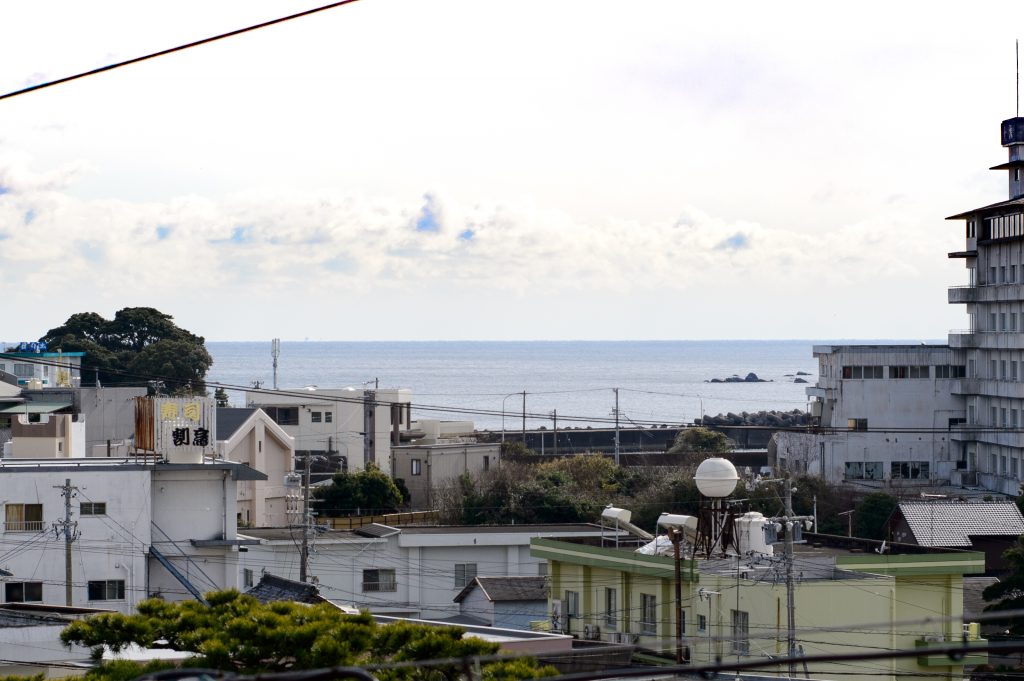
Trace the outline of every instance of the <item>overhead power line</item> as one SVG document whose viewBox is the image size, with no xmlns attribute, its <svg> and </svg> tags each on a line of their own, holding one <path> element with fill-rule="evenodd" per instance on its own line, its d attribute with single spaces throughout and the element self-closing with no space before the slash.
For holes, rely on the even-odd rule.
<svg viewBox="0 0 1024 681">
<path fill-rule="evenodd" d="M 106 72 L 119 68 L 214 42 L 310 15 L 353 3 L 359 0 L 340 0 L 330 4 L 216 35 L 144 55 L 53 80 L 26 87 L 15 91 L 0 95 L 0 100 L 11 98 L 46 88 Z"/>
</svg>

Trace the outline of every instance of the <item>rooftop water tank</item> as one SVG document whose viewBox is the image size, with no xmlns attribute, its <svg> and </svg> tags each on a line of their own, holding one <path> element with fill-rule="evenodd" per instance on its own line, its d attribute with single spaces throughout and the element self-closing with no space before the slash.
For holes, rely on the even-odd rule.
<svg viewBox="0 0 1024 681">
<path fill-rule="evenodd" d="M 723 498 L 728 496 L 734 491 L 739 477 L 735 467 L 730 461 L 720 457 L 714 457 L 704 461 L 698 466 L 694 479 L 701 494 L 706 497 L 715 498 Z"/>
</svg>

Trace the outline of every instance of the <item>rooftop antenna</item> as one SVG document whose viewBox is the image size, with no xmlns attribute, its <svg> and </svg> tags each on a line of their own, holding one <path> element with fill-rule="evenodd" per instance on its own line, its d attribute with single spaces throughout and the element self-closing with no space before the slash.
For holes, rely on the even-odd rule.
<svg viewBox="0 0 1024 681">
<path fill-rule="evenodd" d="M 273 377 L 273 386 L 274 390 L 278 390 L 278 360 L 280 353 L 280 339 L 276 338 L 272 340 Z"/>
<path fill-rule="evenodd" d="M 1015 40 L 1016 64 L 1016 116 L 1020 117 L 1020 79 L 1019 56 L 1019 38 Z"/>
</svg>

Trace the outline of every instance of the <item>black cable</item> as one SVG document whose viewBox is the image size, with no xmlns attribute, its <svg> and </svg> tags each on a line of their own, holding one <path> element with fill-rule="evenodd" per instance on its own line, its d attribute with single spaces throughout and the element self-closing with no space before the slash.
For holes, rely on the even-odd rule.
<svg viewBox="0 0 1024 681">
<path fill-rule="evenodd" d="M 1 95 L 0 100 L 11 98 L 38 90 L 50 87 L 144 61 L 206 44 L 320 12 L 356 2 L 358 0 L 340 0 L 330 4 L 283 17 L 263 22 L 217 35 L 119 62 L 87 71 L 38 84 Z"/>
</svg>

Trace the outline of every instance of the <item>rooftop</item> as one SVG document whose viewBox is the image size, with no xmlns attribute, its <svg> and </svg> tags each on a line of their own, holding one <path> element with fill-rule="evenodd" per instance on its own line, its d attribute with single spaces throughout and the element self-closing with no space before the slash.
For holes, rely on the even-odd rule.
<svg viewBox="0 0 1024 681">
<path fill-rule="evenodd" d="M 396 534 L 411 535 L 434 535 L 445 534 L 468 535 L 488 535 L 514 533 L 535 536 L 570 536 L 588 535 L 595 538 L 600 538 L 602 532 L 609 537 L 614 536 L 614 531 L 595 524 L 583 523 L 573 524 L 554 524 L 458 526 L 404 526 L 396 528 L 387 528 L 398 530 Z M 386 532 L 382 534 L 373 530 L 367 532 L 365 527 L 361 529 L 349 530 L 339 530 L 327 529 L 318 534 L 318 541 L 364 541 L 369 538 L 368 534 L 383 536 L 391 536 Z M 282 528 L 248 528 L 240 530 L 240 534 L 269 541 L 294 540 L 296 529 L 284 527 Z"/>
<path fill-rule="evenodd" d="M 249 419 L 251 415 L 257 411 L 257 408 L 235 408 L 219 407 L 216 411 L 216 431 L 215 436 L 216 440 L 221 441 L 227 440 Z"/>
<path fill-rule="evenodd" d="M 890 521 L 902 514 L 918 545 L 934 547 L 961 547 L 968 548 L 972 546 L 971 536 L 1019 536 L 1024 534 L 1024 517 L 1013 502 L 986 502 L 980 503 L 929 501 L 900 502 Z"/>
<path fill-rule="evenodd" d="M 474 589 L 479 588 L 487 600 L 494 602 L 527 601 L 535 601 L 546 600 L 548 592 L 547 581 L 544 576 L 497 576 L 493 577 L 476 577 L 454 598 L 454 602 L 460 602 L 470 594 Z"/>
<path fill-rule="evenodd" d="M 268 573 L 264 573 L 257 584 L 245 593 L 254 597 L 264 604 L 277 601 L 291 601 L 312 604 L 324 602 L 324 598 L 320 596 L 317 585 L 287 579 Z"/>
<path fill-rule="evenodd" d="M 244 464 L 222 460 L 208 460 L 203 463 L 166 463 L 155 458 L 129 457 L 125 458 L 28 459 L 0 458 L 0 471 L 7 473 L 72 472 L 76 473 L 151 470 L 156 472 L 198 470 L 223 470 L 230 471 L 234 480 L 267 480 L 267 475 Z"/>
</svg>

